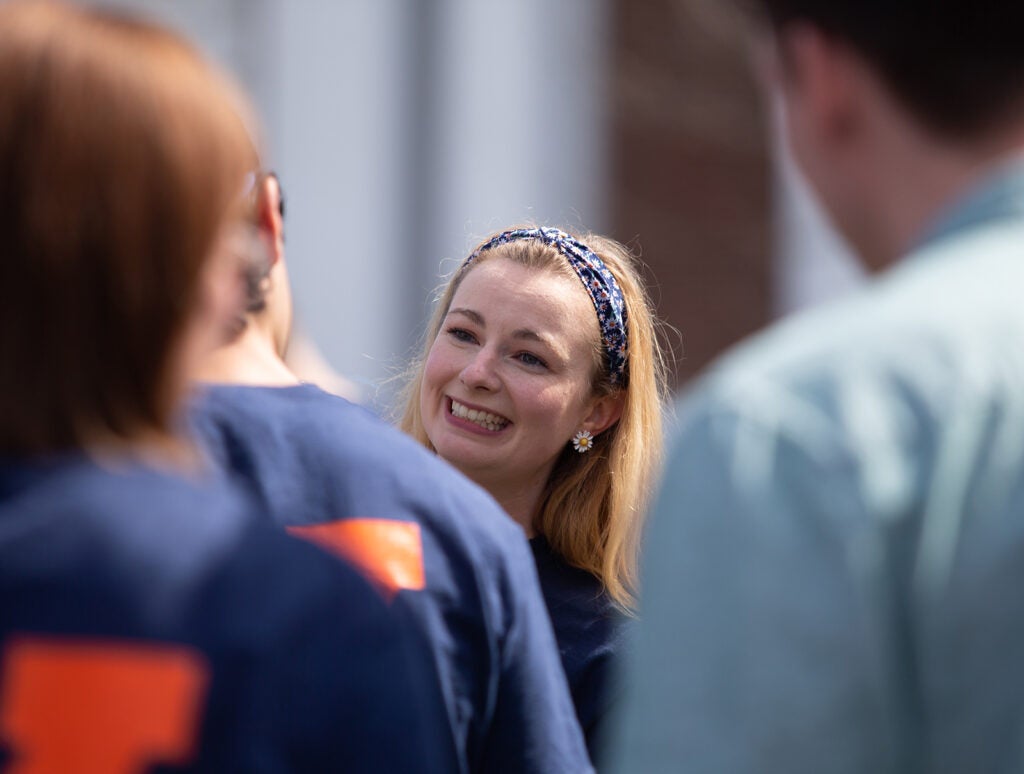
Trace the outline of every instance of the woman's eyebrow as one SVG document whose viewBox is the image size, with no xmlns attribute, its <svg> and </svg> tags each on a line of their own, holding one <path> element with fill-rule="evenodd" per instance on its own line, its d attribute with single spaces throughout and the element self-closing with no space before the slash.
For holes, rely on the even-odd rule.
<svg viewBox="0 0 1024 774">
<path fill-rule="evenodd" d="M 566 348 L 565 344 L 558 337 L 553 338 L 526 328 L 521 328 L 514 331 L 511 335 L 512 339 L 523 341 L 535 342 L 543 347 L 547 353 L 546 357 L 552 357 L 558 360 L 567 361 L 569 358 L 569 352 Z"/>
<path fill-rule="evenodd" d="M 550 344 L 549 340 L 545 337 L 529 329 L 521 328 L 512 332 L 511 337 L 517 339 L 523 339 L 538 342 L 544 344 Z"/>
<path fill-rule="evenodd" d="M 451 308 L 448 314 L 459 314 L 469 318 L 473 322 L 483 327 L 485 326 L 485 321 L 482 315 L 474 310 L 466 308 Z"/>
<path fill-rule="evenodd" d="M 548 337 L 526 328 L 519 328 L 511 333 L 511 338 L 536 342 L 546 346 L 554 352 L 561 354 L 562 350 L 553 340 Z M 483 315 L 473 309 L 461 307 L 454 307 L 449 310 L 448 315 L 458 314 L 467 318 L 482 328 L 486 328 L 486 323 Z"/>
</svg>

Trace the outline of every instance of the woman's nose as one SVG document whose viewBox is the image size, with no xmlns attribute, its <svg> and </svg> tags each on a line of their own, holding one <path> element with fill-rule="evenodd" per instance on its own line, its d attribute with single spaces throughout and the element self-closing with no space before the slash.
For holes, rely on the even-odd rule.
<svg viewBox="0 0 1024 774">
<path fill-rule="evenodd" d="M 460 380 L 468 389 L 494 391 L 500 388 L 500 380 L 497 373 L 497 364 L 494 354 L 485 349 L 479 349 L 464 367 L 460 375 Z"/>
</svg>

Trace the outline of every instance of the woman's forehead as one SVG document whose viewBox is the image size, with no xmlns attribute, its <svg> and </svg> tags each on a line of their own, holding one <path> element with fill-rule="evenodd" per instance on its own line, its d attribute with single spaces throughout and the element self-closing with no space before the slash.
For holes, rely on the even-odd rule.
<svg viewBox="0 0 1024 774">
<path fill-rule="evenodd" d="M 504 258 L 493 258 L 471 268 L 453 295 L 451 309 L 473 306 L 476 312 L 486 318 L 488 314 L 520 315 L 524 318 L 539 318 L 554 321 L 564 318 L 578 329 L 582 319 L 593 318 L 593 326 L 596 332 L 596 316 L 590 299 L 578 278 L 564 275 L 550 269 L 528 267 Z"/>
</svg>

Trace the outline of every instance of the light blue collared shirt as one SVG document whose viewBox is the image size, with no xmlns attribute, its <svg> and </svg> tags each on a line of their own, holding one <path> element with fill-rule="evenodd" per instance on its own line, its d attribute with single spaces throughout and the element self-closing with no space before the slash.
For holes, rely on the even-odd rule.
<svg viewBox="0 0 1024 774">
<path fill-rule="evenodd" d="M 681 406 L 682 420 L 646 540 L 642 619 L 627 683 L 628 696 L 609 770 L 618 774 L 779 772 L 783 774 L 1024 771 L 1024 161 L 1007 165 L 943 216 L 914 252 L 852 299 L 781 322 L 723 359 Z"/>
</svg>

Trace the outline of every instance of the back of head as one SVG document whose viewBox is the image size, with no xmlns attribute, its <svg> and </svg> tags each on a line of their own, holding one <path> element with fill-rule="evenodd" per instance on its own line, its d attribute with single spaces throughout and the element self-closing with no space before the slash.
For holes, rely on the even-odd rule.
<svg viewBox="0 0 1024 774">
<path fill-rule="evenodd" d="M 144 431 L 166 431 L 177 398 L 169 382 L 170 360 L 198 303 L 200 276 L 232 208 L 237 206 L 246 170 L 252 167 L 252 145 L 238 109 L 237 95 L 184 41 L 161 29 L 116 15 L 48 2 L 14 2 L 0 5 L 0 230 L 5 236 L 0 267 L 0 453 L 33 453 L 85 446 L 97 434 L 129 439 Z"/>
<path fill-rule="evenodd" d="M 1024 27 L 1024 3 L 1013 0 L 981 0 L 969 2 L 910 0 L 895 3 L 878 0 L 752 0 L 764 8 L 776 29 L 803 20 L 854 47 L 875 69 L 894 94 L 924 126 L 947 138 L 958 139 L 984 134 L 1003 122 L 1024 119 L 1024 48 L 1020 41 L 1020 32 Z"/>
</svg>

